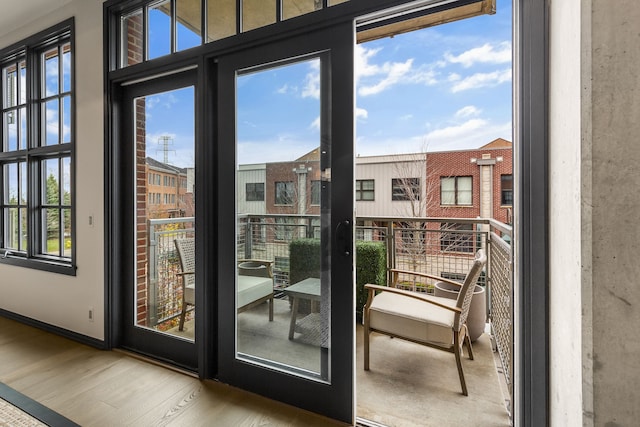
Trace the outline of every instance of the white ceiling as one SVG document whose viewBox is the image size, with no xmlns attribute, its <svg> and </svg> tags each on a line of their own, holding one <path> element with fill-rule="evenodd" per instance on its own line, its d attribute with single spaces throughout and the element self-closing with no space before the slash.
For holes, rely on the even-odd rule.
<svg viewBox="0 0 640 427">
<path fill-rule="evenodd" d="M 20 0 L 16 1 L 6 0 L 0 0 L 1 7 L 0 8 L 0 37 L 10 33 L 10 32 L 31 22 L 72 1 L 73 0 Z"/>
</svg>

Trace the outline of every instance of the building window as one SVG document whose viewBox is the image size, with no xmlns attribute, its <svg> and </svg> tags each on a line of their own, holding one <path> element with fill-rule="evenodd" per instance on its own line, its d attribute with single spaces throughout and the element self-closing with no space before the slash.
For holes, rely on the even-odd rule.
<svg viewBox="0 0 640 427">
<path fill-rule="evenodd" d="M 246 201 L 264 201 L 264 183 L 246 183 Z"/>
<path fill-rule="evenodd" d="M 420 200 L 420 178 L 392 178 L 392 201 L 411 201 Z"/>
<path fill-rule="evenodd" d="M 473 224 L 442 223 L 440 227 L 440 242 L 441 250 L 445 252 L 451 252 L 474 253 L 474 237 Z"/>
<path fill-rule="evenodd" d="M 284 182 L 275 182 L 275 205 L 292 205 L 293 201 L 294 189 L 293 182 L 289 181 Z"/>
<path fill-rule="evenodd" d="M 370 179 L 368 180 L 356 180 L 356 201 L 375 201 L 375 180 Z"/>
<path fill-rule="evenodd" d="M 311 199 L 310 201 L 311 205 L 320 205 L 321 203 L 321 181 L 319 180 L 314 180 L 312 181 L 311 182 Z"/>
<path fill-rule="evenodd" d="M 280 241 L 284 241 L 288 242 L 292 240 L 294 231 L 297 225 L 293 224 L 289 224 L 287 218 L 277 217 L 275 218 L 274 235 L 275 240 Z"/>
<path fill-rule="evenodd" d="M 501 206 L 513 206 L 513 178 L 511 174 L 506 175 L 501 175 Z"/>
<path fill-rule="evenodd" d="M 73 225 L 73 202 L 74 196 L 73 171 L 75 111 L 73 97 L 72 20 L 18 44 L 21 48 L 10 47 L 6 56 L 0 52 L 2 112 L 0 171 L 1 186 L 0 191 L 0 246 L 5 262 L 23 266 L 69 274 L 76 274 L 73 268 L 75 232 Z"/>
<path fill-rule="evenodd" d="M 461 177 L 441 177 L 441 205 L 448 206 L 472 206 L 472 177 L 468 176 L 463 176 Z"/>
<path fill-rule="evenodd" d="M 117 64 L 122 68 L 173 53 L 238 34 L 238 29 L 242 33 L 302 15 L 311 13 L 348 0 L 335 0 L 324 3 L 320 0 L 290 1 L 281 1 L 278 7 L 274 1 L 246 0 L 237 3 L 236 11 L 236 0 L 207 0 L 203 3 L 199 0 L 195 1 L 173 0 L 145 0 L 143 6 L 120 15 L 119 41 L 121 55 Z M 230 12 L 226 7 L 231 6 Z"/>
</svg>

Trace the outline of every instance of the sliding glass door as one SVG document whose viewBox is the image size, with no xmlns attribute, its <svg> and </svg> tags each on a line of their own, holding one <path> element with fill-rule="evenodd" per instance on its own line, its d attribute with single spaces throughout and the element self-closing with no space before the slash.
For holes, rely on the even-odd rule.
<svg viewBox="0 0 640 427">
<path fill-rule="evenodd" d="M 350 422 L 353 417 L 353 350 L 354 334 L 352 222 L 353 215 L 353 29 L 351 24 L 265 45 L 218 58 L 218 106 L 218 136 L 219 253 L 218 267 L 220 379 L 286 402 Z"/>
</svg>

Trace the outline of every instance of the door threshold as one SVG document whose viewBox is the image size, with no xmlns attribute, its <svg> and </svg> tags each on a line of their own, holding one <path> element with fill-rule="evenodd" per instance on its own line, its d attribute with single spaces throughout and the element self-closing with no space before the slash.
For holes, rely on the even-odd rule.
<svg viewBox="0 0 640 427">
<path fill-rule="evenodd" d="M 111 351 L 121 353 L 128 356 L 160 367 L 198 379 L 199 377 L 197 373 L 181 367 L 173 365 L 169 363 L 158 360 L 148 356 L 125 349 L 119 348 L 115 348 Z"/>
<path fill-rule="evenodd" d="M 359 417 L 356 417 L 356 427 L 388 427 L 387 425 L 383 424 L 373 421 Z"/>
</svg>

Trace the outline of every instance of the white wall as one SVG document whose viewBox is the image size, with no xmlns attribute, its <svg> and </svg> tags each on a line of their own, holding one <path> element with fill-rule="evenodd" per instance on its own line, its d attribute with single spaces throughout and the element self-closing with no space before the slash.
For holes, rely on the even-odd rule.
<svg viewBox="0 0 640 427">
<path fill-rule="evenodd" d="M 592 269 L 593 286 L 591 295 L 592 303 L 593 405 L 594 425 L 615 426 L 638 425 L 640 417 L 640 367 L 638 360 L 640 341 L 637 332 L 640 328 L 640 222 L 640 73 L 640 2 L 636 0 L 618 0 L 614 2 L 590 0 L 591 8 L 591 76 L 592 206 Z"/>
<path fill-rule="evenodd" d="M 97 339 L 104 339 L 104 224 L 103 201 L 103 121 L 102 0 L 75 0 L 54 11 L 31 10 L 30 16 L 34 20 L 30 23 L 26 22 L 0 37 L 0 48 L 10 45 L 73 16 L 75 20 L 76 107 L 76 235 L 77 273 L 75 277 L 38 271 L 0 264 L 0 308 Z M 94 309 L 95 321 L 89 322 L 88 313 L 90 306 Z M 94 226 L 89 226 L 89 216 L 93 216 Z"/>
<path fill-rule="evenodd" d="M 579 1 L 549 2 L 550 12 L 550 47 L 549 128 L 549 235 L 550 339 L 550 351 L 551 425 L 556 426 L 577 426 L 582 424 L 582 363 L 581 280 L 582 276 L 581 243 L 581 111 L 581 47 L 580 43 L 581 9 Z"/>
<path fill-rule="evenodd" d="M 413 216 L 425 216 L 426 206 L 425 196 L 426 182 L 426 162 L 422 153 L 397 156 L 382 156 L 360 157 L 356 158 L 355 173 L 355 180 L 362 180 L 373 179 L 375 183 L 375 201 L 356 201 L 356 215 L 377 217 L 382 216 L 402 217 Z M 421 201 L 392 201 L 392 182 L 393 178 L 420 178 L 421 188 Z M 417 215 L 413 215 L 414 210 L 420 213 Z"/>
<path fill-rule="evenodd" d="M 266 164 L 254 164 L 252 165 L 240 165 L 238 170 L 236 179 L 237 183 L 237 213 L 266 214 Z M 263 183 L 265 186 L 265 200 L 261 201 L 246 201 L 246 183 Z"/>
<path fill-rule="evenodd" d="M 618 426 L 637 425 L 640 418 L 640 390 L 638 386 L 640 342 L 637 335 L 640 325 L 640 264 L 637 260 L 640 252 L 640 227 L 638 221 L 640 206 L 640 78 L 637 70 L 640 65 L 640 2 L 633 0 L 610 2 L 599 0 L 577 1 L 549 2 L 550 21 L 550 144 L 549 148 L 550 274 L 551 425 L 556 426 Z"/>
</svg>

